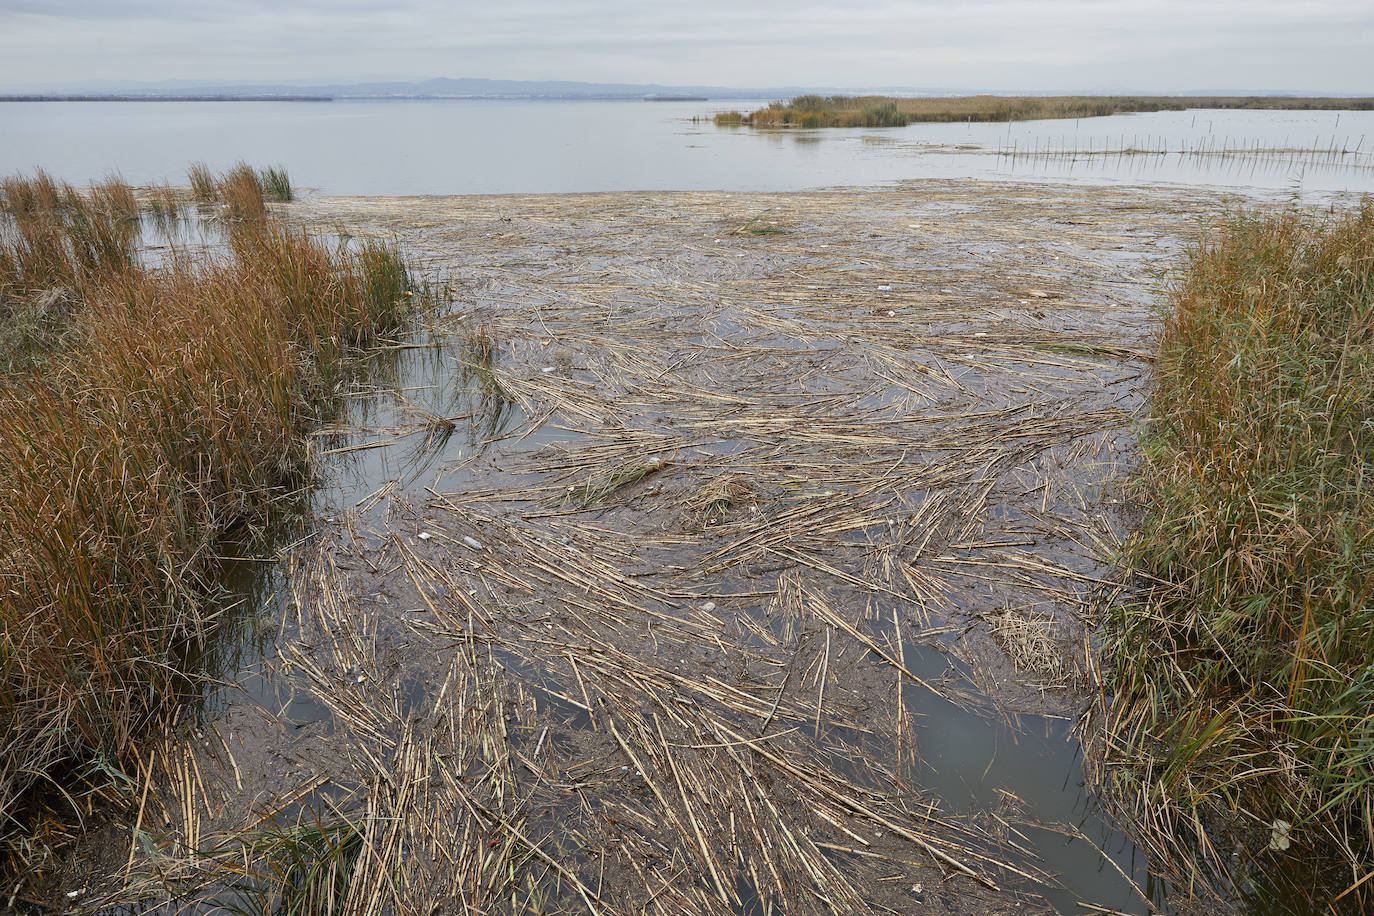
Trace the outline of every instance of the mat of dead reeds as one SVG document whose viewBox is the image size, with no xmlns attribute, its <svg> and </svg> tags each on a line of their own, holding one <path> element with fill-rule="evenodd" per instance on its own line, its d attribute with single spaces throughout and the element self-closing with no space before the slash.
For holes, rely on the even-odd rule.
<svg viewBox="0 0 1374 916">
<path fill-rule="evenodd" d="M 928 780 L 947 723 L 1077 716 L 1093 682 L 1086 640 L 1106 589 L 1105 563 L 1125 526 L 1118 485 L 1130 463 L 1152 331 L 1152 272 L 1188 238 L 1194 215 L 1217 202 L 1166 190 L 1055 189 L 933 184 L 882 192 L 608 195 L 393 200 L 327 199 L 298 205 L 300 218 L 396 236 L 452 288 L 453 306 L 401 347 L 424 364 L 319 440 L 337 504 L 315 540 L 294 552 L 260 677 L 192 740 L 178 739 L 150 763 L 140 827 L 148 842 L 128 855 L 126 888 L 205 890 L 267 908 L 286 898 L 282 848 L 327 850 L 328 879 L 308 890 L 339 912 L 831 913 L 1043 911 L 1075 903 L 1145 912 L 1145 895 L 1111 855 L 1093 850 L 1086 862 L 1119 880 L 1114 898 L 1097 900 L 1044 858 L 1027 835 L 1047 828 L 1033 801 L 994 785 L 995 804 L 946 797 Z M 1065 839 L 1092 844 L 1071 822 L 1052 823 Z"/>
</svg>

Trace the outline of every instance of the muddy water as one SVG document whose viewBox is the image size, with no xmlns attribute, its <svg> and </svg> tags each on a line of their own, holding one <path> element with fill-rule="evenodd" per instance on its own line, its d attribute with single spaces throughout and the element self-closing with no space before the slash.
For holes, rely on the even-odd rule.
<svg viewBox="0 0 1374 916">
<path fill-rule="evenodd" d="M 1222 201 L 1198 194 L 1002 188 L 950 183 L 880 193 L 796 195 L 642 195 L 319 201 L 293 209 L 304 221 L 396 236 L 452 290 L 450 301 L 343 394 L 346 410 L 318 435 L 317 527 L 252 597 L 258 623 L 198 726 L 223 744 L 187 742 L 212 790 L 185 803 L 166 789 L 167 831 L 148 834 L 156 847 L 215 849 L 245 824 L 387 811 L 384 785 L 448 786 L 502 817 L 473 833 L 474 816 L 446 822 L 450 796 L 425 791 L 401 808 L 415 887 L 437 887 L 456 874 L 472 889 L 488 874 L 478 860 L 426 866 L 431 850 L 493 849 L 516 832 L 586 882 L 607 914 L 657 906 L 664 912 L 830 912 L 841 899 L 855 912 L 1081 912 L 1080 903 L 1138 914 L 1176 905 L 1136 848 L 1104 818 L 1085 781 L 1075 723 L 1095 697 L 1085 649 L 1104 572 L 1100 557 L 1126 529 L 1117 486 L 1131 464 L 1130 414 L 1139 408 L 1150 337 L 1153 275 Z M 545 874 L 520 893 L 583 912 L 587 899 Z M 176 810 L 204 807 L 205 828 L 179 822 Z M 433 750 L 417 759 L 402 752 L 414 740 Z"/>
</svg>

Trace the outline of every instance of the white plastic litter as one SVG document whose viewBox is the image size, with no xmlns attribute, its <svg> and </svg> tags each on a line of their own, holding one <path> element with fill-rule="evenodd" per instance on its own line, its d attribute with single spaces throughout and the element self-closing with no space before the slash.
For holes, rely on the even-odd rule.
<svg viewBox="0 0 1374 916">
<path fill-rule="evenodd" d="M 475 539 L 469 536 L 463 536 L 463 542 L 473 549 L 482 549 L 482 544 Z"/>
</svg>

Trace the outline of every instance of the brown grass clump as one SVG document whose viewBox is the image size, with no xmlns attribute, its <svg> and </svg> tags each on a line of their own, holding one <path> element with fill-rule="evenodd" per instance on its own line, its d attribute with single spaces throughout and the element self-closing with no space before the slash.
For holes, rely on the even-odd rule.
<svg viewBox="0 0 1374 916">
<path fill-rule="evenodd" d="M 244 163 L 240 163 L 221 178 L 218 185 L 218 195 L 225 208 L 226 216 L 232 221 L 260 221 L 266 218 L 265 198 L 262 185 L 256 172 Z"/>
<path fill-rule="evenodd" d="M 755 490 L 748 480 L 733 474 L 723 474 L 713 478 L 692 495 L 687 504 L 688 513 L 695 526 L 702 529 L 720 524 L 743 504 L 755 496 Z"/>
<path fill-rule="evenodd" d="M 5 181 L 6 220 L 0 227 L 0 302 L 8 309 L 36 290 L 67 288 L 70 333 L 38 370 L 14 371 L 0 383 L 0 657 L 0 838 L 10 865 L 62 834 L 119 780 L 162 712 L 187 691 L 197 649 L 217 626 L 210 593 L 225 538 L 252 540 L 306 475 L 304 432 L 346 349 L 398 325 L 407 309 L 409 274 L 394 250 L 374 244 L 355 254 L 335 255 L 307 234 L 265 219 L 233 225 L 229 258 L 196 266 L 183 259 L 157 271 L 140 266 L 128 220 L 138 218 L 128 187 L 111 180 L 82 195 L 41 176 Z M 50 836 L 34 836 L 39 823 L 55 825 Z"/>
<path fill-rule="evenodd" d="M 1030 612 L 1024 609 L 1005 606 L 989 614 L 986 619 L 997 642 L 1018 669 L 1043 675 L 1059 675 L 1063 668 L 1063 660 L 1053 640 L 1054 621 L 1052 616 Z"/>
<path fill-rule="evenodd" d="M 218 183 L 208 166 L 203 162 L 193 162 L 188 169 L 188 180 L 191 190 L 192 196 L 199 205 L 206 206 L 213 206 L 218 200 Z"/>
</svg>

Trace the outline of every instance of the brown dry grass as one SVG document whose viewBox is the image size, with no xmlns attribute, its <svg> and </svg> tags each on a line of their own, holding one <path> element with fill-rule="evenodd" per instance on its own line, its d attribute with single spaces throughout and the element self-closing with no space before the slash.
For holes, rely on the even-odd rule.
<svg viewBox="0 0 1374 916">
<path fill-rule="evenodd" d="M 344 348 L 397 325 L 407 308 L 405 270 L 394 253 L 375 246 L 353 255 L 333 255 L 304 232 L 268 221 L 234 224 L 229 258 L 145 268 L 138 259 L 137 209 L 130 189 L 113 179 L 82 194 L 40 176 L 6 180 L 0 227 L 0 305 L 22 311 L 40 290 L 65 289 L 67 334 L 42 355 L 41 368 L 18 363 L 0 387 L 0 659 L 0 809 L 7 866 L 22 873 L 41 868 L 48 844 L 72 836 L 99 801 L 116 793 L 161 716 L 195 686 L 194 657 L 218 624 L 212 593 L 222 546 L 252 540 L 307 477 L 305 430 L 332 384 Z"/>
</svg>

